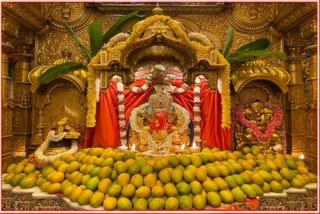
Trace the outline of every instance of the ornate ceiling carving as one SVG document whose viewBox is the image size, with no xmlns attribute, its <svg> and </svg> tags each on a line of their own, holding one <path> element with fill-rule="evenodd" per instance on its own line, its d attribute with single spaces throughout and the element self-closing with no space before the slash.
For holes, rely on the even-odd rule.
<svg viewBox="0 0 320 214">
<path fill-rule="evenodd" d="M 2 7 L 3 11 L 7 16 L 12 17 L 19 22 L 24 26 L 33 30 L 38 31 L 42 29 L 45 25 L 45 21 L 44 16 L 41 15 L 41 14 L 36 8 L 32 9 L 30 8 L 33 8 L 31 4 L 30 5 L 28 4 L 14 3 L 4 2 L 6 3 L 2 3 Z"/>
<path fill-rule="evenodd" d="M 70 25 L 76 31 L 81 29 L 88 25 L 93 19 L 93 10 L 86 8 L 85 4 L 77 3 L 64 3 L 58 2 L 60 3 L 51 3 L 45 4 L 45 8 L 47 19 L 51 27 L 52 27 L 57 30 L 64 31 L 65 31 L 64 23 L 66 23 Z"/>
<path fill-rule="evenodd" d="M 258 3 L 260 4 L 252 3 L 247 3 L 245 4 L 233 4 L 233 8 L 229 8 L 225 10 L 228 19 L 232 26 L 239 31 L 247 33 L 258 33 L 264 31 L 268 29 L 273 19 L 273 9 L 274 5 L 267 3 Z"/>
<path fill-rule="evenodd" d="M 224 3 L 204 3 L 186 2 L 182 4 L 180 3 L 159 3 L 159 5 L 163 10 L 165 14 L 209 14 L 218 13 L 224 10 L 224 9 L 229 6 Z M 125 14 L 129 13 L 133 11 L 141 11 L 147 14 L 151 14 L 156 5 L 156 1 L 153 3 L 124 3 L 126 4 L 120 3 L 88 3 L 86 7 L 94 8 L 100 12 L 108 14 Z"/>
<path fill-rule="evenodd" d="M 303 21 L 309 17 L 315 15 L 317 11 L 317 3 L 315 2 L 310 2 L 312 3 L 307 3 L 293 4 L 297 6 L 295 7 L 290 6 L 290 4 L 283 4 L 285 5 L 292 10 L 288 11 L 289 9 L 279 12 L 279 16 L 283 17 L 280 19 L 276 19 L 275 23 L 274 24 L 275 28 L 280 32 L 285 32 L 290 30 L 295 27 Z M 287 15 L 283 16 L 283 13 Z M 279 7 L 283 7 L 281 6 L 279 5 Z"/>
</svg>

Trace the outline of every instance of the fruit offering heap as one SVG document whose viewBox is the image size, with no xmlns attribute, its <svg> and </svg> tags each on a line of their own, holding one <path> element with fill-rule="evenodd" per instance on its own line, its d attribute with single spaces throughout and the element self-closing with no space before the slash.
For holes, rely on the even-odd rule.
<svg viewBox="0 0 320 214">
<path fill-rule="evenodd" d="M 243 203 L 269 192 L 281 193 L 289 187 L 302 188 L 307 184 L 317 180 L 316 175 L 310 172 L 302 159 L 286 154 L 265 154 L 257 147 L 245 147 L 240 151 L 221 151 L 217 148 L 204 148 L 198 153 L 173 154 L 163 157 L 151 158 L 132 151 L 126 151 L 122 152 L 116 149 L 95 147 L 80 150 L 74 154 L 65 154 L 55 160 L 52 164 L 40 170 L 26 158 L 19 163 L 10 165 L 4 178 L 5 183 L 23 188 L 39 187 L 41 191 L 51 194 L 57 194 L 81 205 L 89 204 L 93 208 L 103 208 L 107 210 L 164 210 L 212 209 L 231 204 Z"/>
</svg>

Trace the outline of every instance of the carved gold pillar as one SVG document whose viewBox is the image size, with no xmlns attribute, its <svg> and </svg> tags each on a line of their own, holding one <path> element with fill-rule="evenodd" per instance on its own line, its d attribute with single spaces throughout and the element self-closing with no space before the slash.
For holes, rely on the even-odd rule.
<svg viewBox="0 0 320 214">
<path fill-rule="evenodd" d="M 306 143 L 304 155 L 307 163 L 311 170 L 316 172 L 317 168 L 317 149 L 318 145 L 317 132 L 317 120 L 318 86 L 318 78 L 317 76 L 318 72 L 317 67 L 318 63 L 317 58 L 317 17 L 313 16 L 301 23 L 299 27 L 303 38 L 305 40 L 306 44 L 304 49 L 306 58 L 305 59 L 305 84 L 307 103 L 307 110 L 306 115 L 307 119 L 306 130 Z"/>
<path fill-rule="evenodd" d="M 12 130 L 14 135 L 15 143 L 15 151 L 17 155 L 24 156 L 27 154 L 27 149 L 30 144 L 31 136 L 31 120 L 32 122 L 31 113 L 31 97 L 30 86 L 31 84 L 28 79 L 28 74 L 31 69 L 31 61 L 33 58 L 33 54 L 30 53 L 31 45 L 33 40 L 28 41 L 25 34 L 23 41 L 18 41 L 24 44 L 19 44 L 17 53 L 15 55 L 17 62 L 15 68 L 14 91 L 14 99 L 15 105 L 13 113 L 13 117 Z"/>
<path fill-rule="evenodd" d="M 9 58 L 7 52 L 11 52 L 14 47 L 10 44 L 6 42 L 2 43 L 1 64 L 1 92 L 2 114 L 2 140 L 5 138 L 11 138 L 12 136 L 12 111 L 13 105 L 12 94 L 12 81 L 10 76 L 9 78 Z M 2 149 L 5 149 L 4 145 L 2 145 Z"/>
<path fill-rule="evenodd" d="M 297 155 L 301 154 L 305 150 L 306 134 L 306 122 L 305 101 L 303 71 L 301 63 L 302 62 L 301 47 L 297 42 L 292 42 L 288 48 L 289 55 L 288 60 L 288 69 L 290 76 L 290 81 L 288 85 L 288 113 L 287 134 L 288 148 L 288 152 Z"/>
<path fill-rule="evenodd" d="M 4 15 L 2 18 L 2 38 L 1 45 L 2 47 L 1 58 L 1 112 L 2 116 L 1 121 L 1 128 L 2 132 L 1 139 L 1 147 L 2 171 L 9 165 L 9 163 L 14 161 L 13 156 L 14 158 L 14 148 L 12 145 L 13 141 L 12 124 L 13 103 L 12 98 L 12 81 L 9 75 L 9 58 L 8 53 L 10 53 L 14 50 L 14 46 L 12 44 L 12 40 L 16 38 L 18 30 L 18 26 L 13 20 L 9 20 Z"/>
<path fill-rule="evenodd" d="M 317 64 L 318 64 L 317 59 L 317 45 L 310 45 L 305 49 L 307 58 L 306 57 L 307 65 L 306 81 L 307 87 L 307 96 L 308 100 L 307 105 L 308 108 L 306 113 L 307 118 L 306 131 L 306 147 L 304 154 L 307 162 L 310 169 L 317 170 L 317 155 L 317 141 L 318 143 L 317 134 L 317 113 L 318 91 Z"/>
</svg>

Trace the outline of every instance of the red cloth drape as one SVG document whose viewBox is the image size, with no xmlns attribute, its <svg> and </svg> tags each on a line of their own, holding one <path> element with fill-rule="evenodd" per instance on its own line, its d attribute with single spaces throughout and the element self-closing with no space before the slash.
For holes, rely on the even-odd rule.
<svg viewBox="0 0 320 214">
<path fill-rule="evenodd" d="M 97 104 L 96 125 L 94 128 L 88 128 L 85 138 L 84 147 L 99 146 L 117 148 L 120 144 L 119 127 L 117 113 L 118 115 L 118 107 L 116 82 L 111 82 L 111 86 L 107 90 L 105 94 L 100 93 L 100 100 Z M 201 124 L 201 139 L 206 142 L 206 146 L 210 147 L 210 148 L 215 146 L 224 149 L 231 150 L 231 128 L 221 128 L 222 107 L 221 102 L 221 94 L 216 90 L 215 92 L 211 92 L 206 82 L 202 82 L 200 86 L 201 90 L 200 99 L 201 97 L 201 115 L 202 119 Z M 153 90 L 153 86 L 152 86 L 143 93 L 134 93 L 129 89 L 124 89 L 125 101 L 125 111 L 126 121 L 128 122 L 129 117 L 132 110 L 143 103 L 146 102 Z M 189 89 L 181 94 L 173 94 L 174 101 L 187 109 L 190 115 L 191 119 L 193 119 L 193 104 L 194 94 L 193 89 Z M 137 80 L 133 85 L 140 87 L 144 84 L 144 80 Z M 180 87 L 183 83 L 181 80 L 174 83 L 175 86 Z"/>
<path fill-rule="evenodd" d="M 231 150 L 231 128 L 221 128 L 222 109 L 221 100 L 221 95 L 218 90 L 212 93 L 206 82 L 202 82 L 200 85 L 201 93 L 200 91 L 201 107 L 201 139 L 206 142 L 206 146 L 211 148 L 216 146 L 222 149 Z M 193 118 L 194 91 L 190 89 L 181 94 L 173 94 L 174 101 L 182 106 L 187 109 L 189 113 L 191 118 Z"/>
<path fill-rule="evenodd" d="M 100 93 L 100 99 L 97 104 L 96 121 L 96 126 L 93 128 L 87 128 L 87 131 L 84 142 L 84 147 L 86 148 L 94 146 L 106 147 L 110 147 L 115 148 L 120 146 L 120 139 L 118 117 L 118 106 L 117 89 L 116 82 L 111 81 L 111 85 L 106 91 L 106 93 Z M 124 90 L 125 102 L 125 111 L 126 121 L 128 122 L 129 117 L 132 110 L 143 103 L 147 101 L 147 99 L 150 95 L 153 90 L 153 86 L 152 86 L 143 93 L 134 93 L 128 88 Z M 134 86 L 140 87 L 146 82 L 143 80 L 139 80 L 134 83 Z"/>
<path fill-rule="evenodd" d="M 217 89 L 212 93 L 207 85 L 201 85 L 201 115 L 202 121 L 201 128 L 202 140 L 206 142 L 206 146 L 211 148 L 215 146 L 221 149 L 226 150 L 231 150 L 231 128 L 222 128 L 221 125 L 222 114 L 221 95 Z"/>
</svg>

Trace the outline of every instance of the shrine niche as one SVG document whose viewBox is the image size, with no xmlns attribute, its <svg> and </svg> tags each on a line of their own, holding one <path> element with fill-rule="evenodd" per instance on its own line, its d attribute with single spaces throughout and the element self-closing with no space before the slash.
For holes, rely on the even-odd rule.
<svg viewBox="0 0 320 214">
<path fill-rule="evenodd" d="M 235 107 L 234 112 L 235 123 L 233 125 L 234 140 L 235 140 L 234 144 L 235 150 L 240 150 L 247 146 L 251 147 L 251 146 L 255 145 L 259 147 L 266 153 L 286 153 L 286 140 L 285 125 L 282 111 L 279 106 L 267 102 L 263 102 L 257 99 L 256 100 L 252 100 L 244 104 L 239 105 Z"/>
<path fill-rule="evenodd" d="M 53 65 L 46 66 L 41 66 L 34 69 L 29 73 L 29 79 L 32 84 L 31 88 L 33 92 L 33 98 L 35 102 L 33 102 L 33 124 L 37 124 L 32 128 L 32 146 L 35 150 L 46 138 L 47 133 L 52 129 L 52 124 L 56 123 L 58 119 L 66 117 L 73 121 L 79 129 L 78 132 L 84 133 L 85 129 L 85 108 L 86 102 L 85 98 L 86 72 L 82 70 L 77 70 L 70 74 L 61 75 L 54 81 L 48 85 L 39 85 L 37 79 L 39 76 Z M 57 60 L 53 64 L 58 64 L 69 60 L 65 55 L 63 59 Z M 57 153 L 62 152 L 62 149 L 68 150 L 71 145 L 63 148 L 57 148 Z M 64 51 L 64 54 L 70 55 L 69 51 Z"/>
<path fill-rule="evenodd" d="M 261 148 L 266 153 L 287 153 L 286 131 L 284 116 L 284 105 L 283 100 L 288 89 L 287 84 L 289 83 L 290 77 L 287 71 L 279 67 L 267 66 L 263 60 L 255 59 L 233 69 L 232 75 L 232 83 L 237 94 L 234 98 L 235 104 L 232 111 L 233 122 L 233 149 L 240 150 L 245 147 L 255 145 Z"/>
<path fill-rule="evenodd" d="M 182 148 L 191 147 L 200 148 L 204 146 L 226 148 L 230 148 L 230 103 L 229 76 L 230 68 L 228 63 L 206 36 L 199 33 L 191 33 L 187 35 L 181 23 L 161 14 L 161 9 L 155 8 L 154 15 L 136 24 L 130 35 L 122 33 L 114 36 L 100 51 L 88 65 L 88 103 L 87 126 L 91 133 L 86 139 L 85 146 L 122 147 L 136 148 L 140 151 L 151 151 L 176 152 Z"/>
</svg>

